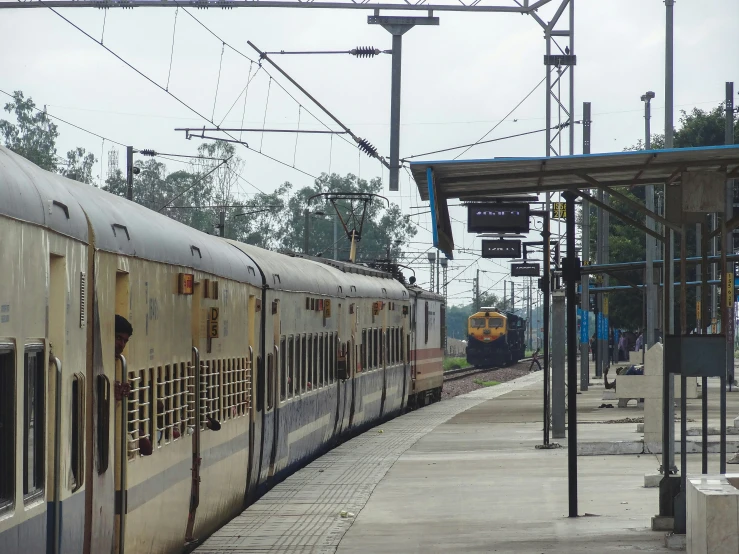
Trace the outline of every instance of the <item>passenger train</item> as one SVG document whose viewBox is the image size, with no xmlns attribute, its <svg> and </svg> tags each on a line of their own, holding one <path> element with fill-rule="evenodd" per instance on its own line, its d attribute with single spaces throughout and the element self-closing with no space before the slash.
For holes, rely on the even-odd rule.
<svg viewBox="0 0 739 554">
<path fill-rule="evenodd" d="M 525 340 L 526 320 L 510 312 L 501 312 L 492 307 L 483 307 L 480 311 L 468 317 L 468 341 L 466 349 L 467 362 L 476 367 L 488 367 L 509 365 L 523 358 L 525 354 Z"/>
<path fill-rule="evenodd" d="M 43 170 L 5 148 L 0 148 L 0 519 L 0 553 L 173 553 L 191 549 L 291 472 L 354 433 L 409 409 L 440 398 L 443 376 L 444 298 L 394 279 L 389 274 L 357 264 L 280 254 L 202 233 L 117 196 Z M 121 355 L 115 353 L 115 315 L 130 320 L 134 331 Z"/>
</svg>

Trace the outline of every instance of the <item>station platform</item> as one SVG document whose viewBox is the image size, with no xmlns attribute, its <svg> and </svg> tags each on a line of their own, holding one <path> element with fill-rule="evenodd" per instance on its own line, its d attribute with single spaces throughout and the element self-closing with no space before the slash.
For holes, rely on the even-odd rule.
<svg viewBox="0 0 739 554">
<path fill-rule="evenodd" d="M 209 538 L 195 551 L 200 554 L 281 552 L 292 553 L 442 552 L 555 553 L 621 553 L 627 551 L 666 552 L 664 532 L 651 531 L 651 518 L 658 513 L 658 489 L 644 488 L 644 475 L 656 471 L 661 460 L 653 454 L 603 455 L 578 456 L 578 518 L 568 518 L 567 439 L 550 439 L 562 448 L 544 450 L 535 448 L 542 443 L 542 371 L 437 403 L 383 424 L 347 442 L 295 473 Z M 632 440 L 639 437 L 635 422 L 644 412 L 636 407 L 601 409 L 603 382 L 593 379 L 589 390 L 578 395 L 578 443 Z M 688 455 L 689 473 L 700 471 L 700 455 Z M 739 394 L 730 396 L 728 415 L 733 420 L 739 401 Z M 718 454 L 709 454 L 710 470 L 718 469 Z M 691 400 L 694 405 L 700 410 L 700 400 Z"/>
</svg>

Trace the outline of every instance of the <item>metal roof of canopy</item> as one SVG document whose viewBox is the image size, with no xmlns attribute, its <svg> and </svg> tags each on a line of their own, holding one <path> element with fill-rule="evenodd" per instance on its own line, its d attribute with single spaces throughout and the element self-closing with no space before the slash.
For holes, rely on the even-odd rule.
<svg viewBox="0 0 739 554">
<path fill-rule="evenodd" d="M 434 245 L 451 257 L 454 245 L 447 203 L 448 199 L 479 200 L 506 195 L 565 190 L 574 186 L 580 188 L 594 188 L 594 182 L 605 187 L 670 183 L 679 184 L 682 172 L 696 170 L 711 170 L 723 172 L 728 178 L 739 177 L 739 145 L 593 154 L 553 157 L 515 158 L 502 158 L 487 160 L 432 161 L 411 162 L 410 166 L 422 200 L 430 200 L 431 207 Z"/>
</svg>

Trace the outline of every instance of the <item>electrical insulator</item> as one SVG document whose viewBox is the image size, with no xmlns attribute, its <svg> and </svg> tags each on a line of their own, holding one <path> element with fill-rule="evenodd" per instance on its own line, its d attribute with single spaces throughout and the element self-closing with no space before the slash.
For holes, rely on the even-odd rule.
<svg viewBox="0 0 739 554">
<path fill-rule="evenodd" d="M 144 156 L 152 156 L 152 157 L 157 155 L 156 151 L 152 149 L 143 149 L 139 151 L 140 154 Z"/>
<path fill-rule="evenodd" d="M 378 157 L 377 150 L 370 142 L 365 139 L 359 139 L 358 145 L 361 151 L 362 151 L 371 157 Z"/>
<path fill-rule="evenodd" d="M 375 56 L 380 54 L 380 50 L 373 47 L 366 46 L 368 47 L 358 47 L 352 50 L 351 49 L 351 54 L 359 58 L 371 58 Z"/>
</svg>

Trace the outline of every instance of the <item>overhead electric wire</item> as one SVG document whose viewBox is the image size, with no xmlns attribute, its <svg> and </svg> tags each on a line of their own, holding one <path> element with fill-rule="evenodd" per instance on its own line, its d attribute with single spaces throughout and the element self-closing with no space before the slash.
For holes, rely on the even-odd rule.
<svg viewBox="0 0 739 554">
<path fill-rule="evenodd" d="M 194 20 L 209 33 L 227 47 L 239 55 L 253 63 L 258 63 L 261 69 L 261 61 L 257 61 L 255 60 L 227 42 L 201 21 L 183 6 L 181 6 L 177 0 L 172 0 L 176 5 L 182 8 L 183 11 Z M 278 81 L 276 79 L 275 82 L 290 98 L 305 109 L 307 113 L 313 117 L 316 121 L 328 129 L 330 129 L 330 127 L 304 106 Z M 359 146 L 346 139 L 345 137 L 340 137 L 351 146 L 359 148 Z M 272 78 L 272 75 L 264 68 L 264 72 Z M 42 2 L 44 0 L 38 0 Z"/>
<path fill-rule="evenodd" d="M 541 84 L 546 80 L 546 76 L 514 107 L 500 122 L 499 122 L 479 139 L 477 142 L 468 147 L 454 158 L 455 160 L 466 153 L 467 151 L 475 145 L 480 143 L 483 140 L 501 124 L 505 120 L 538 89 Z"/>
<path fill-rule="evenodd" d="M 137 68 L 107 46 L 98 41 L 83 29 L 42 0 L 37 0 L 66 22 L 107 51 L 125 65 L 155 86 L 173 98 L 184 107 L 204 120 L 217 127 L 219 126 L 206 116 L 201 113 Z M 314 179 L 318 177 L 305 171 L 281 161 L 273 157 L 253 149 L 246 143 L 236 140 L 231 134 L 225 133 L 234 140 L 227 142 L 234 142 L 243 145 L 249 150 L 283 165 L 300 172 Z M 212 137 L 208 137 L 214 140 L 225 140 Z M 120 143 L 115 142 L 123 146 L 127 146 Z"/>
<path fill-rule="evenodd" d="M 207 177 L 229 161 L 232 157 L 227 158 L 220 163 L 215 166 L 206 173 L 198 177 L 192 185 L 183 191 L 182 191 L 176 195 L 168 201 L 161 207 L 156 211 L 160 212 L 164 209 L 168 207 L 172 202 L 180 197 L 184 194 L 188 192 L 198 184 L 205 178 Z"/>
<path fill-rule="evenodd" d="M 399 160 L 402 162 L 415 158 L 428 155 L 441 153 L 459 149 L 462 148 L 469 148 L 473 146 L 495 142 L 543 132 L 547 129 L 543 128 L 537 130 L 519 133 L 517 134 L 496 138 L 458 146 L 446 148 L 404 157 Z M 550 129 L 556 129 L 560 126 L 555 126 Z"/>
</svg>

